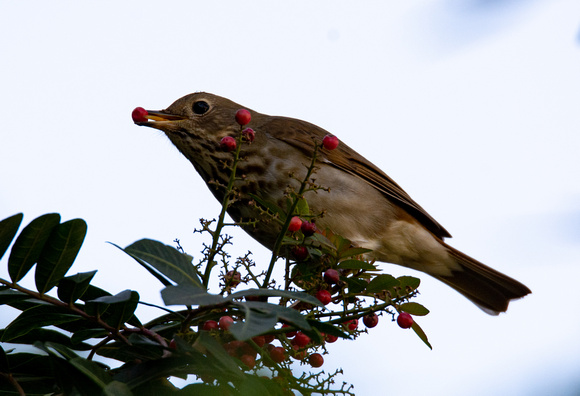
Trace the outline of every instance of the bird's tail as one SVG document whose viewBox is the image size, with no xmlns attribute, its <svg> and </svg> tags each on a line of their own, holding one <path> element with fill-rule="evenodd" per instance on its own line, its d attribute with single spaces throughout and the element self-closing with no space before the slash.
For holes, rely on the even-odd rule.
<svg viewBox="0 0 580 396">
<path fill-rule="evenodd" d="M 507 310 L 510 300 L 523 297 L 531 292 L 529 288 L 516 280 L 485 265 L 448 245 L 442 242 L 443 245 L 448 248 L 450 254 L 461 267 L 461 271 L 454 271 L 452 276 L 434 276 L 466 297 L 487 313 L 492 315 L 496 315 Z"/>
</svg>

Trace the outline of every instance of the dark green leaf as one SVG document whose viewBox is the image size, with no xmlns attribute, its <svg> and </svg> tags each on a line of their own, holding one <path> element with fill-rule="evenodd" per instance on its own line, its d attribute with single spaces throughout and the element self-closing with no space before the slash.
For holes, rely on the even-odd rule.
<svg viewBox="0 0 580 396">
<path fill-rule="evenodd" d="M 359 248 L 350 248 L 343 252 L 341 252 L 340 257 L 343 258 L 351 257 L 361 255 L 372 251 L 371 249 Z"/>
<path fill-rule="evenodd" d="M 124 249 L 117 245 L 113 243 L 109 242 L 111 244 L 127 254 L 131 257 L 136 261 L 152 275 L 160 281 L 164 286 L 168 286 L 172 285 L 171 281 L 166 278 L 160 273 L 147 263 L 139 258 L 126 252 L 125 251 Z"/>
<path fill-rule="evenodd" d="M 326 252 L 335 252 L 336 248 L 332 242 L 327 238 L 323 235 L 319 233 L 315 233 L 306 239 L 305 244 L 309 244 L 314 247 L 318 247 Z"/>
<path fill-rule="evenodd" d="M 415 290 L 419 287 L 420 283 L 420 279 L 415 277 L 409 276 L 402 276 L 397 278 L 399 280 L 401 288 L 405 290 L 408 288 L 412 289 L 410 290 Z"/>
<path fill-rule="evenodd" d="M 10 343 L 31 345 L 37 341 L 58 343 L 70 348 L 77 350 L 90 350 L 91 345 L 73 340 L 61 332 L 43 328 L 33 328 L 25 334 L 10 340 Z M 5 330 L 1 329 L 0 332 L 0 339 L 2 339 Z"/>
<path fill-rule="evenodd" d="M 60 215 L 56 213 L 51 213 L 40 216 L 29 223 L 22 231 L 16 240 L 10 254 L 8 265 L 9 274 L 12 281 L 17 282 L 23 278 L 38 260 L 44 247 L 54 228 L 58 226 L 60 221 Z"/>
<path fill-rule="evenodd" d="M 414 331 L 425 344 L 431 349 L 432 349 L 432 347 L 428 340 L 427 336 L 426 335 L 419 325 L 414 321 L 411 328 L 414 330 Z"/>
<path fill-rule="evenodd" d="M 350 293 L 359 293 L 366 289 L 369 284 L 366 280 L 353 277 L 347 277 L 349 278 L 345 278 L 345 280 L 348 286 L 348 289 Z"/>
<path fill-rule="evenodd" d="M 194 266 L 191 261 L 191 257 L 183 253 L 172 247 L 150 239 L 142 239 L 123 249 L 127 254 L 140 259 L 147 263 L 161 273 L 178 284 L 189 284 L 201 287 L 201 281 Z"/>
<path fill-rule="evenodd" d="M 234 293 L 226 298 L 227 300 L 231 300 L 247 296 L 257 296 L 280 297 L 285 297 L 291 299 L 303 301 L 315 305 L 320 306 L 322 305 L 319 300 L 315 297 L 309 294 L 302 292 L 287 291 L 283 290 L 271 289 L 248 289 Z"/>
<path fill-rule="evenodd" d="M 3 373 L 9 373 L 11 372 L 6 353 L 2 347 L 0 345 L 0 372 Z"/>
<path fill-rule="evenodd" d="M 88 272 L 82 273 L 78 273 L 72 276 L 66 277 L 60 280 L 58 286 L 58 296 L 61 301 L 68 303 L 73 303 L 83 295 L 86 291 L 92 279 L 97 271 L 95 270 Z"/>
<path fill-rule="evenodd" d="M 90 329 L 85 329 L 77 331 L 72 335 L 71 340 L 74 343 L 78 343 L 85 340 L 92 338 L 103 338 L 110 333 L 102 328 L 88 328 Z"/>
<path fill-rule="evenodd" d="M 87 360 L 83 358 L 78 357 L 70 360 L 70 364 L 78 370 L 80 374 L 86 377 L 90 381 L 95 384 L 97 388 L 104 389 L 108 383 L 112 381 L 111 377 L 100 365 L 95 362 Z"/>
<path fill-rule="evenodd" d="M 61 357 L 68 360 L 73 359 L 79 357 L 76 353 L 63 345 L 57 343 L 49 342 L 42 342 L 38 341 L 33 343 L 36 348 L 40 349 L 45 352 L 56 357 Z"/>
<path fill-rule="evenodd" d="M 352 259 L 348 259 L 350 260 L 345 260 L 339 263 L 337 267 L 339 269 L 352 269 L 371 270 L 375 270 L 377 269 L 375 265 L 363 261 Z"/>
<path fill-rule="evenodd" d="M 66 308 L 58 307 L 50 305 L 39 305 L 24 311 L 13 321 L 7 326 L 1 340 L 7 342 L 15 338 L 26 334 L 33 329 L 51 325 L 56 325 L 77 320 L 78 316 L 70 313 Z"/>
<path fill-rule="evenodd" d="M 85 221 L 81 219 L 73 219 L 59 225 L 53 229 L 38 259 L 36 268 L 35 279 L 37 290 L 42 294 L 46 293 L 55 286 L 64 276 L 73 263 L 80 249 L 85 237 L 87 230 L 87 226 Z"/>
<path fill-rule="evenodd" d="M 32 297 L 24 293 L 19 291 L 7 288 L 3 288 L 0 291 L 0 305 L 11 304 L 15 302 L 31 299 L 32 301 Z M 40 301 L 39 299 L 34 301 Z"/>
<path fill-rule="evenodd" d="M 166 305 L 197 305 L 201 306 L 206 305 L 212 305 L 221 303 L 227 301 L 220 295 L 209 294 L 206 290 L 192 285 L 179 285 L 175 286 L 168 286 L 160 292 L 163 300 Z"/>
<path fill-rule="evenodd" d="M 251 338 L 265 333 L 274 329 L 274 327 L 278 321 L 278 317 L 276 313 L 272 311 L 264 311 L 254 310 L 245 304 L 240 308 L 244 308 L 244 321 L 238 321 L 230 326 L 229 330 L 234 337 L 239 340 L 247 340 Z"/>
<path fill-rule="evenodd" d="M 315 320 L 309 319 L 308 322 L 312 328 L 315 328 L 321 332 L 321 333 L 328 334 L 347 339 L 350 338 L 350 335 L 334 325 L 322 322 Z"/>
<path fill-rule="evenodd" d="M 377 293 L 382 291 L 387 290 L 399 285 L 399 281 L 391 275 L 387 274 L 377 275 L 374 279 L 371 280 L 366 289 L 368 293 Z"/>
<path fill-rule="evenodd" d="M 219 363 L 226 371 L 234 375 L 239 378 L 241 378 L 243 374 L 238 366 L 234 360 L 228 354 L 222 345 L 215 339 L 206 332 L 201 332 L 197 340 L 199 344 L 206 348 L 206 349 Z"/>
<path fill-rule="evenodd" d="M 114 296 L 103 296 L 89 302 L 88 303 L 106 306 L 106 315 L 102 315 L 102 319 L 112 327 L 119 328 L 132 317 L 139 301 L 139 295 L 136 291 L 126 290 Z M 99 312 L 104 312 L 100 308 Z"/>
<path fill-rule="evenodd" d="M 399 305 L 399 309 L 401 311 L 406 312 L 412 315 L 419 316 L 424 316 L 428 314 L 429 310 L 422 305 L 418 303 L 414 302 L 410 302 Z"/>
<path fill-rule="evenodd" d="M 23 214 L 20 213 L 0 221 L 0 260 L 10 245 L 19 228 L 23 218 Z"/>
</svg>

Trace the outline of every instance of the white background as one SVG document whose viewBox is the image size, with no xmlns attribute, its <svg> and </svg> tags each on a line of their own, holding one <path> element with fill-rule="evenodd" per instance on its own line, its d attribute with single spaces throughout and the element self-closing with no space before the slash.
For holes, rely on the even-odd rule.
<svg viewBox="0 0 580 396">
<path fill-rule="evenodd" d="M 435 349 L 430 352 L 414 334 L 382 319 L 380 325 L 355 341 L 332 344 L 324 369 L 344 368 L 344 380 L 354 384 L 357 394 L 470 395 L 577 395 L 580 390 L 580 328 L 578 283 L 580 278 L 580 2 L 572 0 L 467 0 L 235 2 L 188 1 L 162 2 L 12 2 L 0 0 L 0 219 L 24 211 L 25 223 L 46 212 L 60 212 L 65 220 L 81 216 L 89 223 L 88 237 L 71 273 L 99 269 L 94 282 L 114 293 L 128 288 L 138 290 L 145 301 L 160 303 L 158 282 L 106 241 L 125 246 L 145 236 L 170 244 L 177 237 L 189 253 L 197 256 L 201 240 L 190 233 L 201 217 L 216 217 L 220 208 L 192 167 L 159 131 L 133 126 L 130 115 L 132 108 L 163 109 L 181 96 L 198 90 L 219 94 L 260 112 L 302 118 L 329 130 L 382 168 L 455 236 L 449 243 L 530 286 L 534 294 L 512 304 L 507 314 L 491 318 L 446 286 L 423 275 L 420 300 L 432 313 L 419 321 Z M 262 266 L 269 257 L 268 252 L 240 231 L 235 233 L 238 254 L 249 248 Z M 414 273 L 385 263 L 384 269 L 396 275 Z M 0 275 L 7 277 L 5 257 Z M 2 307 L 3 319 L 13 315 Z"/>
</svg>

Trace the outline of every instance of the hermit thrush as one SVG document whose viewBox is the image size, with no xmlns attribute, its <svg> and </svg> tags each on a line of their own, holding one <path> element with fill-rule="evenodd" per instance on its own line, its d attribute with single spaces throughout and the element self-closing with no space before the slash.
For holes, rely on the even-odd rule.
<svg viewBox="0 0 580 396">
<path fill-rule="evenodd" d="M 327 229 L 350 240 L 355 245 L 373 250 L 367 258 L 400 265 L 424 272 L 444 282 L 471 300 L 486 312 L 492 314 L 506 311 L 510 300 L 526 296 L 530 291 L 525 285 L 475 260 L 446 244 L 443 239 L 451 235 L 389 177 L 377 167 L 345 144 L 341 142 L 336 150 L 319 150 L 315 183 L 330 190 L 311 192 L 304 196 L 313 212 L 326 214 L 316 221 L 319 229 Z M 244 144 L 241 154 L 243 159 L 238 166 L 238 174 L 244 177 L 236 183 L 241 197 L 227 211 L 235 221 L 263 216 L 254 205 L 249 205 L 250 193 L 285 208 L 287 186 L 296 187 L 305 174 L 316 144 L 320 144 L 328 132 L 318 126 L 296 119 L 266 115 L 250 110 L 251 120 L 249 125 L 255 132 L 255 139 L 252 144 Z M 224 193 L 222 185 L 227 183 L 230 171 L 224 164 L 231 161 L 232 154 L 220 148 L 220 140 L 226 136 L 238 136 L 241 127 L 235 122 L 235 114 L 242 106 L 222 97 L 207 93 L 194 93 L 177 100 L 165 110 L 145 112 L 135 119 L 136 124 L 160 129 L 193 165 L 218 200 L 222 201 Z M 279 232 L 277 222 L 258 222 L 257 227 L 247 227 L 246 232 L 271 250 Z"/>
</svg>

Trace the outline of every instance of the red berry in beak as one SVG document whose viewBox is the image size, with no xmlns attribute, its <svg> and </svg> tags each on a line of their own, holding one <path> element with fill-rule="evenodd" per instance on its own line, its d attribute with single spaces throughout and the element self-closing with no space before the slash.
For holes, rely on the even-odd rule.
<svg viewBox="0 0 580 396">
<path fill-rule="evenodd" d="M 238 124 L 242 126 L 249 124 L 251 120 L 251 113 L 246 109 L 240 109 L 236 112 L 235 117 L 235 119 Z"/>
<path fill-rule="evenodd" d="M 134 123 L 145 122 L 149 121 L 147 120 L 148 111 L 141 107 L 136 107 L 132 112 L 132 119 Z"/>
</svg>

